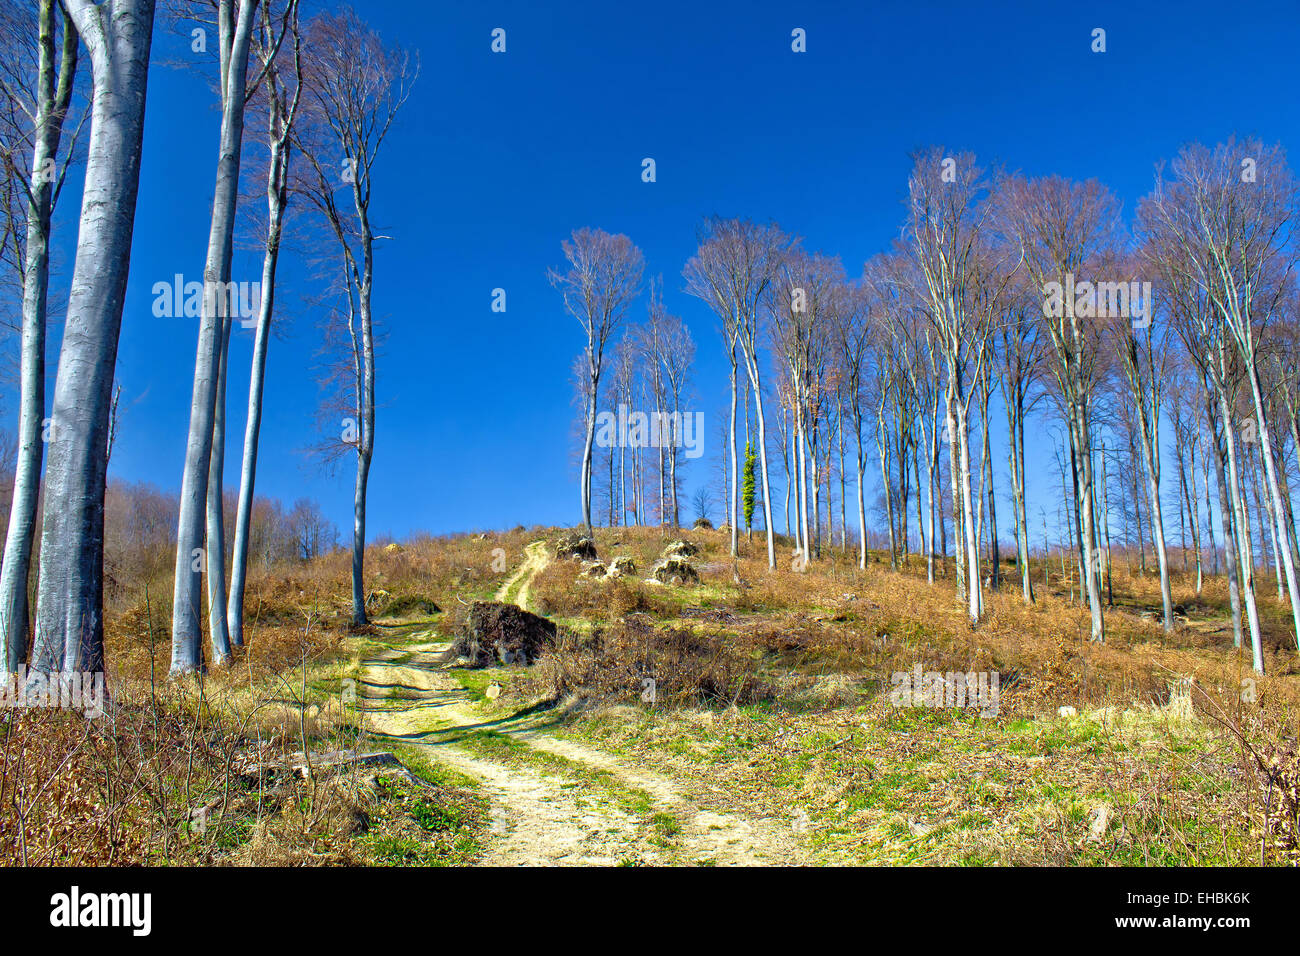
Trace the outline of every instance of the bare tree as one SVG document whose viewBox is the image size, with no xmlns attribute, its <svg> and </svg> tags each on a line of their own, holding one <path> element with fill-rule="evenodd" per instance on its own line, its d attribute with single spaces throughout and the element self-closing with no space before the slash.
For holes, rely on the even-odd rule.
<svg viewBox="0 0 1300 956">
<path fill-rule="evenodd" d="M 846 282 L 841 284 L 836 293 L 840 299 L 834 311 L 835 324 L 834 335 L 839 354 L 838 363 L 843 375 L 844 413 L 852 430 L 858 513 L 859 567 L 865 570 L 867 563 L 867 535 L 865 493 L 865 479 L 863 381 L 873 342 L 872 307 L 872 287 L 866 283 L 852 285 Z"/>
<path fill-rule="evenodd" d="M 827 400 L 835 391 L 831 363 L 837 352 L 834 335 L 837 324 L 836 307 L 844 303 L 840 291 L 846 279 L 839 261 L 820 254 L 810 254 L 798 246 L 785 244 L 774 261 L 773 278 L 763 300 L 769 320 L 774 351 L 785 363 L 784 376 L 789 385 L 793 419 L 791 441 L 796 470 L 797 498 L 796 502 L 798 550 L 806 557 L 819 556 L 820 534 L 820 490 L 824 476 L 821 464 L 825 435 L 821 429 L 827 409 Z"/>
<path fill-rule="evenodd" d="M 1034 596 L 1029 564 L 1030 551 L 1026 491 L 1026 471 L 1025 436 L 1027 418 L 1041 394 L 1039 383 L 1045 352 L 1041 323 L 1034 317 L 1039 306 L 1034 291 L 1026 281 L 1019 281 L 1009 287 L 1004 319 L 999 325 L 996 355 L 1003 402 L 1007 417 L 1009 440 L 1008 458 L 1012 489 L 1017 541 L 1017 563 L 1019 567 L 1023 600 L 1032 604 Z"/>
<path fill-rule="evenodd" d="M 272 21 L 269 2 L 263 8 L 260 27 L 254 39 L 255 53 L 264 68 L 263 98 L 266 108 L 268 151 L 266 188 L 268 212 L 259 308 L 254 341 L 240 484 L 236 516 L 227 616 L 231 646 L 238 647 L 243 645 L 243 610 L 267 355 L 273 314 L 278 263 L 289 199 L 292 132 L 302 93 L 302 68 L 298 0 L 285 0 L 292 42 L 292 75 L 288 77 L 279 53 L 282 44 Z"/>
<path fill-rule="evenodd" d="M 38 672 L 95 672 L 103 669 L 103 533 L 107 438 L 116 353 L 127 280 L 137 194 L 155 0 L 62 0 L 89 54 L 93 73 L 92 116 L 78 245 L 54 394 L 52 419 L 55 430 L 47 464 L 36 624 L 31 666 Z"/>
<path fill-rule="evenodd" d="M 662 299 L 662 279 L 651 283 L 647 323 L 641 331 L 642 348 L 650 362 L 659 369 L 662 393 L 667 407 L 664 411 L 669 430 L 668 435 L 670 439 L 667 450 L 667 481 L 672 527 L 680 527 L 678 452 L 684 412 L 682 405 L 689 382 L 689 375 L 695 352 L 695 345 L 688 329 L 679 317 L 667 312 Z"/>
<path fill-rule="evenodd" d="M 596 412 L 596 398 L 604 368 L 604 352 L 610 338 L 625 318 L 629 306 L 638 294 L 644 266 L 642 253 L 625 234 L 612 235 L 599 229 L 581 228 L 561 244 L 569 267 L 563 272 L 553 269 L 548 271 L 549 282 L 562 293 L 565 309 L 581 324 L 587 339 L 584 355 L 588 382 L 585 437 L 581 468 L 580 489 L 582 521 L 590 533 L 592 529 L 591 510 L 592 467 Z"/>
<path fill-rule="evenodd" d="M 213 662 L 220 665 L 229 658 L 229 640 L 226 623 L 225 578 L 221 483 L 224 441 L 224 360 L 231 328 L 228 289 L 230 278 L 246 102 L 249 96 L 247 77 L 249 54 L 259 0 L 218 0 L 219 92 L 222 114 L 217 170 L 204 272 L 204 289 L 185 460 L 182 475 L 173 604 L 171 672 L 177 674 L 197 670 L 203 665 L 200 645 L 202 566 L 208 566 L 209 626 Z"/>
<path fill-rule="evenodd" d="M 769 568 L 776 568 L 766 441 L 766 423 L 759 351 L 761 332 L 759 303 L 765 295 L 784 251 L 791 245 L 790 239 L 775 225 L 760 226 L 752 222 L 714 217 L 708 221 L 705 233 L 696 255 L 689 260 L 683 271 L 687 291 L 706 302 L 719 317 L 734 360 L 737 347 L 745 366 L 755 403 Z M 734 424 L 736 392 L 733 385 L 731 445 L 733 475 L 737 473 Z M 737 551 L 737 519 L 734 490 L 733 486 L 731 525 L 732 553 Z"/>
<path fill-rule="evenodd" d="M 375 412 L 375 325 L 372 306 L 375 242 L 386 237 L 376 234 L 371 217 L 373 174 L 379 151 L 418 74 L 418 60 L 398 46 L 386 46 L 380 36 L 363 23 L 352 9 L 346 8 L 338 13 L 318 15 L 307 28 L 305 83 L 311 109 L 311 122 L 292 134 L 308 166 L 303 191 L 337 243 L 342 266 L 342 295 L 352 361 L 351 380 L 355 419 L 345 426 L 345 439 L 356 451 L 352 548 L 352 624 L 358 628 L 367 624 L 363 574 L 368 480 L 374 448 Z M 350 202 L 339 204 L 336 193 L 342 189 Z"/>
<path fill-rule="evenodd" d="M 1212 149 L 1196 144 L 1184 147 L 1171 165 L 1171 181 L 1157 180 L 1157 190 L 1148 207 L 1153 224 L 1184 254 L 1169 258 L 1207 298 L 1213 314 L 1237 358 L 1251 402 L 1255 437 L 1258 442 L 1270 505 L 1271 530 L 1278 538 L 1278 552 L 1290 597 L 1295 640 L 1300 648 L 1300 598 L 1290 530 L 1282 501 L 1262 373 L 1261 352 L 1270 321 L 1285 292 L 1298 255 L 1293 230 L 1298 207 L 1296 186 L 1281 146 L 1267 146 L 1256 140 L 1229 141 Z M 1256 173 L 1248 177 L 1242 169 L 1247 163 Z"/>
<path fill-rule="evenodd" d="M 1091 640 L 1104 642 L 1104 614 L 1100 593 L 1098 532 L 1095 509 L 1091 407 L 1104 367 L 1100 355 L 1101 338 L 1087 315 L 1076 309 L 1074 277 L 1098 263 L 1118 243 L 1119 205 L 1111 193 L 1096 180 L 1080 184 L 1058 177 L 1029 180 L 1016 176 L 1003 182 L 998 192 L 998 218 L 1010 239 L 1018 244 L 1031 282 L 1044 293 L 1042 319 L 1051 343 L 1049 365 L 1066 421 L 1069 440 L 1077 543 L 1082 576 L 1091 616 Z M 1053 296 L 1049 288 L 1063 294 Z"/>
<path fill-rule="evenodd" d="M 1135 323 L 1129 315 L 1111 316 L 1110 327 L 1123 374 L 1136 416 L 1136 421 L 1147 477 L 1151 522 L 1158 563 L 1163 609 L 1163 626 L 1166 633 L 1171 633 L 1174 627 L 1172 593 L 1161 486 L 1160 412 L 1163 402 L 1166 368 L 1169 358 L 1169 333 L 1172 323 L 1155 320 L 1154 315 L 1148 314 L 1142 322 Z M 1152 265 L 1149 256 L 1144 264 Z M 1147 303 L 1148 313 L 1153 304 Z"/>
<path fill-rule="evenodd" d="M 318 503 L 309 498 L 300 498 L 295 503 L 292 509 L 285 518 L 286 525 L 293 538 L 296 556 L 300 560 L 304 562 L 310 561 L 330 551 L 337 543 L 338 533 L 336 528 L 324 515 Z"/>
<path fill-rule="evenodd" d="M 947 155 L 940 147 L 915 154 L 909 182 L 909 213 L 905 236 L 922 280 L 922 294 L 936 347 L 944 362 L 946 421 L 949 439 L 955 516 L 960 515 L 962 534 L 958 566 L 965 564 L 969 618 L 978 622 L 983 612 L 969 450 L 969 405 L 974 392 L 969 383 L 980 379 L 984 363 L 991 361 L 988 345 L 1001 290 L 1014 270 L 1005 269 L 979 244 L 988 207 L 981 202 L 988 185 L 972 154 Z"/>
<path fill-rule="evenodd" d="M 6 23 L 0 36 L 0 93 L 6 102 L 5 114 L 30 117 L 30 128 L 5 123 L 4 176 L 26 204 L 5 219 L 14 227 L 10 238 L 22 283 L 22 327 L 20 409 L 15 476 L 0 579 L 0 675 L 14 670 L 25 661 L 28 632 L 28 579 L 37 517 L 45 412 L 45 341 L 47 325 L 51 219 L 67 171 L 68 154 L 60 155 L 60 146 L 71 102 L 77 70 L 79 40 L 75 25 L 66 11 L 56 17 L 57 0 L 39 0 L 36 22 Z M 35 46 L 35 87 L 29 98 L 21 82 Z M 16 154 L 25 141 L 31 151 L 31 166 L 24 168 Z M 22 26 L 33 32 L 25 37 L 17 32 Z M 25 235 L 19 235 L 20 220 L 26 223 Z M 60 19 L 63 33 L 56 55 Z"/>
</svg>

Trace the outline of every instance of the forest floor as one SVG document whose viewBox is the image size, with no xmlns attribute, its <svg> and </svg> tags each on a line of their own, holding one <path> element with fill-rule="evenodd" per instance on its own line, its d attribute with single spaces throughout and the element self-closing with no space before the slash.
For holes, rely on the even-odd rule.
<svg viewBox="0 0 1300 956">
<path fill-rule="evenodd" d="M 787 826 L 719 811 L 706 797 L 663 775 L 641 769 L 594 747 L 551 735 L 555 715 L 531 707 L 499 717 L 486 717 L 476 705 L 474 697 L 441 662 L 451 643 L 416 625 L 398 629 L 382 651 L 362 662 L 361 724 L 377 742 L 396 741 L 426 749 L 429 757 L 477 780 L 490 802 L 492 822 L 483 863 L 490 865 L 624 865 L 686 863 L 709 865 L 744 865 L 800 862 L 801 856 Z"/>
<path fill-rule="evenodd" d="M 467 669 L 448 661 L 456 615 L 390 623 L 359 659 L 361 725 L 374 742 L 407 746 L 473 780 L 491 809 L 479 862 L 490 865 L 735 865 L 845 863 L 1214 865 L 1292 859 L 1281 836 L 1262 837 L 1264 817 L 1234 729 L 1243 728 L 1241 708 L 1229 715 L 1237 684 L 1256 686 L 1210 593 L 1180 597 L 1180 626 L 1169 636 L 1149 619 L 1159 600 L 1147 581 L 1136 581 L 1110 611 L 1111 641 L 1103 648 L 1086 641 L 1086 615 L 1069 601 L 1066 581 L 1042 590 L 1037 607 L 1021 608 L 1014 592 L 990 595 L 990 624 L 977 632 L 960 623 L 960 607 L 913 573 L 860 572 L 842 562 L 765 582 L 762 541 L 754 541 L 736 582 L 719 532 L 694 532 L 702 580 L 682 587 L 587 579 L 573 561 L 552 561 L 549 541 L 515 542 L 522 558 L 491 591 L 478 583 L 466 595 L 512 601 L 557 620 L 565 634 L 554 654 L 533 665 Z M 889 706 L 887 673 L 905 671 L 919 658 L 927 669 L 1001 671 L 1001 712 Z M 1285 741 L 1294 734 L 1295 654 L 1276 635 L 1261 693 L 1285 717 L 1269 726 Z M 597 533 L 603 557 L 628 552 L 645 568 L 670 536 L 640 528 Z M 656 674 L 662 691 L 656 700 L 639 694 L 645 674 Z"/>
<path fill-rule="evenodd" d="M 1035 601 L 1024 602 L 1014 561 L 1003 562 L 980 624 L 970 625 L 947 565 L 928 582 L 924 560 L 872 552 L 864 570 L 852 550 L 828 547 L 804 569 L 780 536 L 777 569 L 768 569 L 763 536 L 742 536 L 734 559 L 724 530 L 596 529 L 598 556 L 629 573 L 600 575 L 590 563 L 552 559 L 565 528 L 518 529 L 376 545 L 366 552 L 368 627 L 352 628 L 347 553 L 265 569 L 250 582 L 248 640 L 231 665 L 194 678 L 168 681 L 167 604 L 149 600 L 164 581 L 115 607 L 108 634 L 117 717 L 97 723 L 58 713 L 12 713 L 0 738 L 0 864 L 239 865 L 1170 865 L 1296 864 L 1300 854 L 1300 757 L 1300 663 L 1286 605 L 1260 583 L 1267 677 L 1253 675 L 1248 650 L 1234 646 L 1223 578 L 1174 570 L 1175 627 L 1161 627 L 1158 577 L 1135 556 L 1116 556 L 1104 643 L 1093 643 L 1068 562 L 1032 563 Z M 451 653 L 475 600 L 513 602 L 556 623 L 555 643 L 530 662 L 476 667 Z M 918 669 L 949 683 L 956 674 L 996 677 L 1000 694 L 991 708 L 899 701 L 892 692 Z M 645 575 L 684 538 L 698 579 L 665 584 Z"/>
</svg>

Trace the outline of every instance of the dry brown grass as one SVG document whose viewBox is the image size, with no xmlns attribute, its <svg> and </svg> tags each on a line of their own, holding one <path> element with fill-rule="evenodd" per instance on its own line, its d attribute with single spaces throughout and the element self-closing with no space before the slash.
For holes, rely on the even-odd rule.
<svg viewBox="0 0 1300 956">
<path fill-rule="evenodd" d="M 866 570 L 832 548 L 802 574 L 791 567 L 789 542 L 780 541 L 777 571 L 768 572 L 762 537 L 744 541 L 739 560 L 728 556 L 726 531 L 623 528 L 596 530 L 601 559 L 628 556 L 638 574 L 611 582 L 580 577 L 575 562 L 553 562 L 532 583 L 530 603 L 562 624 L 558 648 L 506 688 L 510 694 L 642 705 L 645 679 L 655 680 L 655 714 L 738 714 L 734 708 L 759 703 L 811 736 L 874 708 L 891 674 L 920 663 L 927 669 L 1001 673 L 1003 718 L 1052 716 L 1062 704 L 1098 712 L 1161 708 L 1170 701 L 1170 688 L 1190 678 L 1203 719 L 1216 712 L 1241 755 L 1234 773 L 1252 825 L 1274 860 L 1292 854 L 1296 839 L 1295 748 L 1300 678 L 1284 609 L 1261 584 L 1269 677 L 1256 682 L 1254 701 L 1244 701 L 1241 688 L 1250 675 L 1248 652 L 1232 647 L 1222 578 L 1208 578 L 1197 596 L 1192 575 L 1173 575 L 1180 626 L 1168 636 L 1149 613 L 1159 608 L 1158 578 L 1131 572 L 1117 555 L 1106 645 L 1090 643 L 1086 611 L 1072 599 L 1072 583 L 1049 564 L 1050 587 L 1035 564 L 1036 605 L 1023 603 L 1011 565 L 1002 590 L 987 594 L 987 617 L 973 629 L 953 592 L 950 567 L 931 586 L 916 555 L 894 572 L 876 554 Z M 230 769 L 241 761 L 338 740 L 348 724 L 338 696 L 357 644 L 347 633 L 350 566 L 344 552 L 311 563 L 255 570 L 248 592 L 248 644 L 229 665 L 198 679 L 168 681 L 169 581 L 118 587 L 106 636 L 116 720 L 91 724 L 66 714 L 4 714 L 5 782 L 0 793 L 0 850 L 6 862 L 193 862 L 227 858 L 235 823 L 243 862 L 353 862 L 340 846 L 367 806 L 365 792 L 328 791 L 317 804 L 261 797 L 250 822 Z M 489 598 L 522 560 L 528 543 L 557 538 L 560 529 L 536 528 L 415 541 L 370 549 L 367 556 L 368 605 L 375 616 L 432 602 L 452 612 L 475 598 Z M 1225 802 L 1169 804 L 1157 770 L 1142 763 L 1078 759 L 1071 776 L 1085 790 L 1089 780 L 1115 779 L 1141 797 L 1124 811 L 1132 833 L 1156 832 L 1162 820 L 1187 830 L 1189 812 L 1203 823 L 1225 813 Z M 643 581 L 666 545 L 681 536 L 701 546 L 699 585 L 675 588 Z M 863 770 L 837 766 L 833 750 L 817 757 L 826 770 L 807 777 L 843 790 Z M 204 806 L 215 810 L 218 824 L 196 833 L 188 815 Z M 1055 857 L 1045 846 L 1040 827 L 1035 858 L 1071 858 L 1079 848 L 1063 843 Z M 1026 764 L 1026 784 L 1057 778 Z M 771 733 L 776 755 L 795 737 Z M 1002 847 L 996 857 L 1011 862 L 1015 848 Z M 741 781 L 753 756 L 735 764 Z"/>
</svg>

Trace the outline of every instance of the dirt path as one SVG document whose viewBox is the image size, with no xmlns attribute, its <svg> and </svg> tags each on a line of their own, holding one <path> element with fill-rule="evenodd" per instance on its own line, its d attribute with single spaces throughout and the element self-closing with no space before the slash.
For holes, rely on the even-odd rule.
<svg viewBox="0 0 1300 956">
<path fill-rule="evenodd" d="M 608 753 L 547 735 L 536 716 L 488 720 L 475 712 L 471 697 L 437 661 L 447 645 L 429 631 L 412 635 L 412 643 L 395 646 L 363 664 L 361 693 L 366 727 L 377 735 L 428 748 L 430 757 L 479 780 L 492 804 L 494 822 L 485 861 L 487 865 L 611 865 L 626 861 L 729 865 L 791 864 L 804 858 L 788 824 L 773 820 L 746 819 L 699 806 L 694 797 L 666 777 L 626 765 Z M 493 731 L 536 754 L 559 758 L 560 769 L 529 767 L 528 762 L 487 757 L 465 745 L 465 737 L 483 729 Z M 606 774 L 619 785 L 649 801 L 650 812 L 633 813 L 610 794 L 583 787 L 583 776 Z M 665 816 L 674 821 L 677 831 L 665 840 L 650 822 Z"/>
<path fill-rule="evenodd" d="M 495 596 L 496 601 L 513 603 L 528 611 L 527 601 L 532 582 L 538 573 L 546 567 L 550 560 L 547 551 L 547 545 L 543 540 L 528 545 L 525 550 L 525 559 L 513 575 L 498 590 Z M 511 592 L 522 580 L 518 592 L 512 599 Z"/>
</svg>

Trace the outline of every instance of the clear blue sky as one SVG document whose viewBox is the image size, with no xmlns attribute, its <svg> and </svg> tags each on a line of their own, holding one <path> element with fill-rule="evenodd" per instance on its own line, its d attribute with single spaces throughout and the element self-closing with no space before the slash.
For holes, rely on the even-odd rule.
<svg viewBox="0 0 1300 956">
<path fill-rule="evenodd" d="M 390 240 L 377 253 L 375 304 L 387 330 L 378 370 L 379 409 L 370 498 L 370 532 L 450 531 L 578 521 L 569 370 L 583 336 L 545 280 L 545 269 L 561 262 L 560 240 L 586 224 L 628 234 L 646 253 L 647 275 L 664 274 L 668 308 L 685 316 L 697 340 L 696 406 L 707 415 L 706 463 L 692 465 L 688 488 L 712 470 L 726 397 L 725 357 L 710 313 L 681 291 L 680 272 L 705 214 L 774 219 L 814 248 L 841 255 L 851 275 L 898 233 L 909 151 L 937 142 L 1031 173 L 1101 178 L 1123 198 L 1127 214 L 1151 183 L 1153 164 L 1193 138 L 1212 144 L 1234 132 L 1284 143 L 1296 161 L 1300 5 L 1293 1 L 1233 5 L 1201 2 L 829 3 L 447 3 L 383 0 L 356 6 L 386 36 L 421 52 L 423 73 L 381 156 L 375 191 L 375 220 Z M 165 64 L 189 56 L 188 41 L 160 30 L 156 41 L 132 268 L 119 356 L 123 417 L 110 474 L 176 489 L 181 474 L 197 330 L 194 320 L 153 318 L 151 286 L 178 273 L 201 278 L 219 122 L 205 81 Z M 290 502 L 301 494 L 316 497 L 344 532 L 350 525 L 352 466 L 325 475 L 300 452 L 315 440 L 318 331 L 300 296 L 314 292 L 301 266 L 289 262 L 279 300 L 292 309 L 271 349 L 258 491 Z M 231 352 L 227 487 L 237 487 L 252 333 L 237 330 Z M 78 196 L 69 192 L 61 219 L 66 285 Z M 1030 447 L 1030 473 L 1054 482 L 1051 442 Z M 260 253 L 239 252 L 233 278 L 258 278 Z M 507 29 L 508 53 L 490 52 L 490 30 Z M 1089 52 L 1092 28 L 1107 29 L 1107 53 Z M 489 310 L 494 287 L 507 289 L 507 313 Z M 641 182 L 641 159 L 656 159 L 658 182 Z M 789 48 L 795 26 L 807 30 L 807 53 Z M 52 331 L 51 387 L 59 330 Z"/>
</svg>

